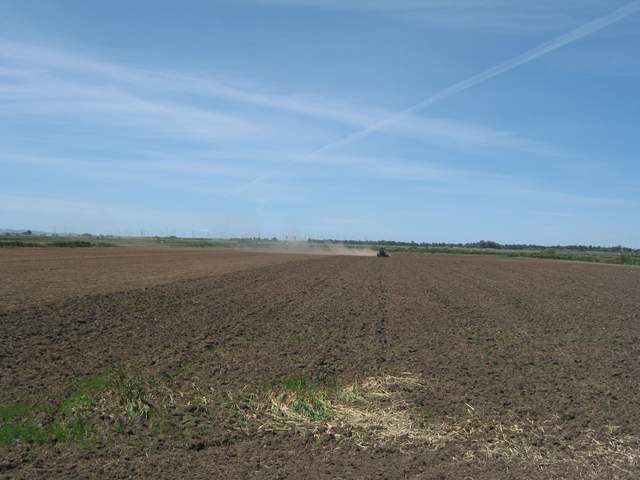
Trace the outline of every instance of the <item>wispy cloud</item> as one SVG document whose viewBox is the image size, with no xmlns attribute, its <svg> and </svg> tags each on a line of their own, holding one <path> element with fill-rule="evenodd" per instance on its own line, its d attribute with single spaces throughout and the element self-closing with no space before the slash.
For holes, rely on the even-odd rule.
<svg viewBox="0 0 640 480">
<path fill-rule="evenodd" d="M 506 61 L 461 81 L 457 82 L 429 97 L 403 110 L 391 114 L 337 140 L 325 144 L 311 151 L 309 155 L 322 156 L 328 152 L 348 145 L 368 137 L 384 130 L 391 130 L 415 117 L 416 113 L 432 105 L 478 85 L 565 46 L 594 33 L 606 27 L 640 11 L 640 1 L 634 1 L 605 16 L 601 17 L 567 33 L 540 45 Z M 268 179 L 273 174 L 269 173 L 255 178 L 241 187 L 240 191 L 248 190 L 255 185 Z"/>
<path fill-rule="evenodd" d="M 211 177 L 220 180 L 233 180 L 240 181 L 260 173 L 275 172 L 278 177 L 294 175 L 298 178 L 310 176 L 314 178 L 346 178 L 352 176 L 363 178 L 381 178 L 398 181 L 441 180 L 459 178 L 464 175 L 474 175 L 478 178 L 499 177 L 495 174 L 452 169 L 430 163 L 409 161 L 401 158 L 382 158 L 342 155 L 328 155 L 321 158 L 300 153 L 279 151 L 275 152 L 249 153 L 191 153 L 185 161 L 182 155 L 174 156 L 158 154 L 149 156 L 123 159 L 108 158 L 88 160 L 67 156 L 30 155 L 4 153 L 0 158 L 0 164 L 29 166 L 57 170 L 65 170 L 75 176 L 99 176 L 105 178 L 129 180 L 143 178 L 131 175 L 145 175 L 147 180 L 152 179 L 154 174 L 172 173 L 185 175 L 184 179 L 188 182 L 195 178 Z M 173 177 L 174 183 L 179 178 Z"/>
<path fill-rule="evenodd" d="M 136 187 L 159 188 L 167 191 L 189 193 L 217 197 L 229 195 L 233 192 L 232 185 L 254 175 L 266 172 L 268 165 L 239 165 L 233 158 L 212 160 L 210 156 L 205 160 L 184 159 L 180 156 L 164 156 L 157 154 L 151 157 L 146 156 L 123 158 L 95 158 L 91 160 L 70 156 L 28 155 L 16 153 L 12 154 L 4 152 L 0 157 L 0 166 L 18 166 L 32 168 L 40 173 L 49 171 L 57 173 L 63 172 L 70 178 L 90 178 L 94 182 L 102 184 L 106 182 Z M 277 172 L 281 174 L 287 173 L 284 169 Z"/>
<path fill-rule="evenodd" d="M 152 153 L 149 158 L 109 159 L 87 161 L 79 158 L 10 154 L 0 156 L 0 165 L 19 164 L 60 172 L 65 170 L 70 176 L 97 178 L 129 184 L 141 184 L 202 195 L 222 197 L 231 199 L 238 196 L 259 202 L 265 199 L 295 194 L 288 182 L 292 175 L 299 180 L 309 177 L 318 182 L 327 181 L 334 184 L 353 178 L 407 184 L 412 190 L 418 188 L 421 192 L 465 198 L 480 198 L 487 197 L 535 200 L 559 206 L 572 206 L 603 207 L 629 204 L 624 199 L 555 191 L 533 186 L 529 178 L 486 171 L 449 167 L 444 164 L 413 161 L 397 157 L 373 157 L 332 154 L 317 156 L 294 152 L 263 152 L 257 158 L 255 154 L 230 153 L 224 154 L 192 153 L 188 161 Z M 261 174 L 268 180 L 267 184 L 255 184 L 238 191 L 233 185 L 249 177 Z M 276 174 L 267 176 L 267 172 Z"/>
<path fill-rule="evenodd" d="M 243 105 L 322 120 L 332 125 L 362 129 L 389 117 L 390 112 L 374 107 L 355 105 L 348 102 L 304 93 L 273 93 L 260 86 L 245 83 L 237 85 L 224 80 L 165 70 L 142 69 L 87 58 L 62 51 L 14 42 L 0 40 L 0 56 L 8 65 L 0 69 L 0 114 L 15 115 L 96 116 L 102 122 L 139 127 L 144 130 L 185 138 L 215 142 L 226 139 L 258 140 L 268 138 L 285 142 L 291 136 L 289 130 L 266 125 L 260 116 L 240 112 L 233 105 Z M 530 152 L 561 153 L 559 149 L 509 132 L 489 127 L 446 118 L 427 118 L 407 113 L 387 127 L 392 133 L 472 153 L 496 149 Z M 193 105 L 189 99 L 194 96 L 204 97 L 214 102 L 210 108 Z M 299 129 L 314 130 L 312 126 L 298 125 Z"/>
<path fill-rule="evenodd" d="M 214 218 L 194 209 L 185 212 L 178 207 L 158 206 L 149 201 L 144 205 L 139 204 L 133 205 L 121 201 L 110 199 L 97 202 L 80 199 L 72 196 L 20 191 L 0 192 L 0 220 L 18 228 L 50 231 L 83 233 L 82 232 L 114 234 L 137 235 L 141 233 L 166 235 L 167 234 L 189 235 L 193 232 L 209 235 L 213 232 L 219 233 L 230 227 L 232 231 L 243 225 L 240 221 L 227 223 L 228 219 L 221 215 Z"/>
<path fill-rule="evenodd" d="M 4 193 L 0 195 L 0 210 L 10 212 L 47 214 L 56 215 L 87 216 L 102 217 L 106 216 L 118 218 L 128 217 L 135 218 L 135 217 L 142 218 L 141 213 L 148 214 L 149 211 L 132 210 L 129 206 L 114 207 L 96 203 L 76 200 L 70 200 L 49 196 L 17 194 L 6 194 Z"/>
<path fill-rule="evenodd" d="M 287 7 L 330 11 L 349 12 L 389 15 L 411 22 L 421 22 L 425 24 L 438 25 L 448 28 L 500 33 L 547 32 L 569 28 L 578 21 L 599 15 L 613 6 L 611 0 L 591 0 L 554 2 L 548 1 L 513 0 L 240 0 L 246 4 L 264 6 Z"/>
<path fill-rule="evenodd" d="M 15 65 L 8 71 L 0 71 L 0 115 L 30 115 L 40 118 L 45 115 L 76 120 L 82 119 L 117 125 L 137 126 L 146 131 L 173 135 L 178 137 L 214 141 L 221 139 L 249 138 L 266 134 L 269 129 L 251 120 L 226 112 L 208 110 L 182 102 L 169 100 L 158 92 L 144 94 L 130 88 L 108 82 L 103 78 L 88 78 L 87 74 L 95 72 L 89 60 L 84 71 L 75 71 L 72 76 L 66 71 L 67 63 L 49 65 L 50 54 L 39 57 L 30 56 L 30 49 L 24 52 L 20 49 L 7 49 L 5 44 L 0 42 L 0 58 L 13 57 Z M 19 52 L 26 53 L 24 57 L 20 57 Z"/>
<path fill-rule="evenodd" d="M 396 182 L 419 182 L 443 190 L 464 192 L 477 191 L 477 185 L 483 185 L 483 191 L 496 190 L 496 186 L 516 183 L 526 185 L 527 181 L 488 171 L 452 168 L 444 162 L 424 162 L 395 157 L 337 154 L 326 151 L 320 154 L 288 149 L 285 143 L 280 150 L 245 151 L 237 146 L 247 138 L 270 134 L 253 116 L 239 115 L 226 105 L 209 109 L 193 105 L 181 95 L 199 95 L 233 104 L 241 104 L 320 119 L 343 126 L 366 127 L 374 118 L 388 118 L 389 113 L 375 108 L 357 107 L 344 102 L 300 94 L 275 94 L 258 87 L 239 86 L 215 79 L 167 71 L 153 71 L 93 60 L 60 51 L 4 41 L 0 41 L 0 57 L 10 61 L 0 71 L 0 115 L 67 116 L 72 123 L 99 113 L 98 119 L 159 134 L 170 134 L 186 140 L 205 140 L 216 145 L 216 151 L 202 152 L 180 148 L 180 155 L 146 153 L 137 155 L 128 147 L 129 158 L 95 157 L 91 162 L 76 156 L 3 152 L 0 163 L 28 165 L 67 171 L 74 176 L 87 176 L 132 184 L 143 184 L 205 195 L 220 195 L 230 198 L 247 195 L 257 201 L 273 195 L 270 190 L 282 193 L 295 187 L 290 179 L 312 178 L 318 181 L 325 179 L 365 178 Z M 386 127 L 394 134 L 442 144 L 453 149 L 474 152 L 494 149 L 557 154 L 558 150 L 508 132 L 457 120 L 417 116 L 410 111 L 397 118 Z"/>
<path fill-rule="evenodd" d="M 414 114 L 434 104 L 478 85 L 507 72 L 590 35 L 640 11 L 640 1 L 635 1 L 620 8 L 609 14 L 597 19 L 552 40 L 544 43 L 524 53 L 461 81 L 457 82 L 429 97 L 407 108 L 374 123 L 365 128 L 352 133 L 336 141 L 327 144 L 317 149 L 312 153 L 317 154 L 361 140 L 375 133 L 390 127 L 401 121 L 408 115 Z"/>
<path fill-rule="evenodd" d="M 563 212 L 547 211 L 532 211 L 531 214 L 547 217 L 548 217 L 571 218 L 576 216 L 576 214 L 572 213 Z"/>
<path fill-rule="evenodd" d="M 233 85 L 228 81 L 186 73 L 148 68 L 137 68 L 84 57 L 68 52 L 19 43 L 0 40 L 0 56 L 20 64 L 30 64 L 32 71 L 40 73 L 43 71 L 71 75 L 75 78 L 81 77 L 85 82 L 94 81 L 107 82 L 145 92 L 161 91 L 167 93 L 187 93 L 191 95 L 203 95 L 233 102 L 286 111 L 324 118 L 346 124 L 357 125 L 371 118 L 367 115 L 339 102 L 298 93 L 279 94 L 265 91 L 260 87 L 244 81 L 242 86 Z M 17 69 L 11 69 L 11 74 L 26 73 Z"/>
<path fill-rule="evenodd" d="M 550 208 L 576 207 L 601 208 L 621 207 L 636 208 L 636 202 L 617 197 L 564 192 L 538 186 L 529 186 L 530 182 L 526 179 L 518 179 L 521 181 L 515 184 L 513 180 L 487 183 L 473 182 L 468 182 L 464 185 L 430 186 L 420 186 L 418 191 L 445 196 L 458 197 L 468 199 L 492 198 L 504 200 L 512 204 L 525 201 L 538 205 L 546 205 Z"/>
</svg>

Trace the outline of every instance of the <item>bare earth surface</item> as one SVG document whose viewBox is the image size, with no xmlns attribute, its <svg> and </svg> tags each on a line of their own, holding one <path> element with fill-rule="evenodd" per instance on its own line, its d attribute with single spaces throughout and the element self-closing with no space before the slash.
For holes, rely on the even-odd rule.
<svg viewBox="0 0 640 480">
<path fill-rule="evenodd" d="M 34 248 L 0 249 L 0 272 L 2 279 L 0 286 L 0 306 L 7 307 L 57 300 L 66 297 L 146 287 L 174 281 L 216 275 L 290 261 L 298 256 L 274 253 L 246 252 L 232 250 L 145 248 Z"/>
<path fill-rule="evenodd" d="M 0 405 L 51 400 L 77 378 L 90 378 L 122 367 L 145 379 L 150 406 L 157 414 L 132 426 L 108 409 L 108 395 L 93 405 L 96 440 L 86 445 L 71 441 L 0 445 L 0 477 L 15 478 L 382 478 L 389 479 L 640 478 L 640 269 L 585 264 L 468 256 L 406 255 L 385 259 L 346 256 L 298 257 L 281 255 L 175 252 L 143 253 L 111 249 L 64 252 L 2 252 L 0 258 Z M 324 418 L 301 417 L 299 405 L 282 387 L 291 378 L 304 379 L 327 392 L 331 413 Z"/>
</svg>

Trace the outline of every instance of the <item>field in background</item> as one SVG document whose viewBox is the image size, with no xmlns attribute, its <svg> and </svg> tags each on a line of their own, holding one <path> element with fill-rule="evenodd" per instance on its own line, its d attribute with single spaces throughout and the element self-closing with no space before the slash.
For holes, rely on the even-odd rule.
<svg viewBox="0 0 640 480">
<path fill-rule="evenodd" d="M 398 253 L 454 254 L 463 255 L 496 255 L 500 256 L 545 259 L 576 261 L 598 263 L 629 265 L 640 265 L 640 253 L 622 252 L 593 251 L 589 252 L 567 248 L 555 248 L 532 250 L 524 249 L 520 250 L 481 248 L 449 247 L 387 247 L 387 251 Z"/>
<path fill-rule="evenodd" d="M 0 268 L 4 275 L 0 290 L 0 475 L 16 478 L 120 477 L 319 478 L 473 478 L 479 480 L 507 478 L 637 478 L 640 471 L 640 394 L 634 386 L 640 372 L 640 269 L 562 262 L 548 262 L 499 257 L 407 254 L 389 258 L 270 254 L 224 249 L 137 248 L 16 248 L 0 250 Z"/>
<path fill-rule="evenodd" d="M 600 247 L 575 245 L 571 246 L 506 245 L 501 245 L 496 242 L 484 241 L 466 244 L 446 244 L 385 241 L 371 242 L 364 241 L 314 240 L 308 240 L 311 245 L 328 245 L 340 244 L 347 248 L 362 248 L 377 249 L 383 246 L 389 253 L 407 253 L 470 255 L 496 255 L 500 256 L 592 262 L 597 263 L 633 265 L 640 265 L 640 250 L 623 247 Z"/>
<path fill-rule="evenodd" d="M 0 286 L 0 305 L 7 307 L 42 302 L 58 301 L 69 297 L 104 293 L 126 289 L 145 288 L 160 284 L 227 274 L 232 272 L 308 258 L 304 255 L 240 251 L 232 249 L 154 248 L 138 245 L 137 247 L 101 248 L 0 248 L 0 271 L 2 275 Z"/>
<path fill-rule="evenodd" d="M 0 247 L 113 247 L 117 246 L 136 247 L 149 247 L 216 248 L 276 251 L 297 253 L 358 254 L 365 255 L 374 252 L 383 246 L 390 252 L 395 254 L 412 253 L 468 255 L 497 255 L 502 256 L 577 261 L 597 263 L 632 265 L 640 265 L 640 250 L 625 248 L 582 247 L 578 246 L 564 247 L 518 246 L 518 248 L 511 248 L 490 242 L 479 242 L 470 245 L 483 245 L 481 246 L 443 246 L 435 244 L 417 244 L 398 242 L 337 241 L 333 240 L 288 241 L 275 239 L 249 238 L 219 239 L 168 237 L 128 237 L 83 235 L 75 236 L 25 235 L 0 235 Z"/>
</svg>

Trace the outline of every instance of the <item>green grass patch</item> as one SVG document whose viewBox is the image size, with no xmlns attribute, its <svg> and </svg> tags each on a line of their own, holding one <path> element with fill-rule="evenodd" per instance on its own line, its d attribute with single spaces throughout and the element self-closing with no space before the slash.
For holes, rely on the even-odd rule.
<svg viewBox="0 0 640 480">
<path fill-rule="evenodd" d="M 19 441 L 30 443 L 43 443 L 56 441 L 79 440 L 86 437 L 91 432 L 91 428 L 79 415 L 60 412 L 56 412 L 53 418 L 46 414 L 46 409 L 35 407 L 28 411 L 24 411 L 18 416 L 3 419 L 0 423 L 0 445 L 11 445 Z"/>
<path fill-rule="evenodd" d="M 139 379 L 120 370 L 108 374 L 89 377 L 74 381 L 57 395 L 50 394 L 47 399 L 31 404 L 20 403 L 0 406 L 0 444 L 11 445 L 19 441 L 31 443 L 41 443 L 61 441 L 76 441 L 83 442 L 91 439 L 95 432 L 95 428 L 99 418 L 117 418 L 119 427 L 124 429 L 147 420 L 153 416 L 155 409 L 150 401 L 144 383 Z"/>
<path fill-rule="evenodd" d="M 99 395 L 107 386 L 109 381 L 107 376 L 98 376 L 82 379 L 72 383 L 65 392 L 59 402 L 40 402 L 29 405 L 25 404 L 0 405 L 0 444 L 9 445 L 13 444 L 17 441 L 22 441 L 30 443 L 42 443 L 56 441 L 78 440 L 88 437 L 93 430 L 86 417 L 88 412 L 95 404 Z"/>
<path fill-rule="evenodd" d="M 28 414 L 32 411 L 33 407 L 23 404 L 14 404 L 12 405 L 0 405 L 0 421 L 6 421 L 12 419 L 16 417 L 22 417 Z"/>
<path fill-rule="evenodd" d="M 327 389 L 305 379 L 301 378 L 287 379 L 283 384 L 283 392 L 275 398 L 274 405 L 279 405 L 280 412 L 285 414 L 290 411 L 295 415 L 311 421 L 322 421 L 331 417 L 332 410 Z"/>
<path fill-rule="evenodd" d="M 34 422 L 30 421 L 23 421 L 25 422 L 7 424 L 0 425 L 0 445 L 10 445 L 15 444 L 18 440 L 30 443 L 43 443 L 49 441 L 52 437 L 51 432 Z"/>
</svg>

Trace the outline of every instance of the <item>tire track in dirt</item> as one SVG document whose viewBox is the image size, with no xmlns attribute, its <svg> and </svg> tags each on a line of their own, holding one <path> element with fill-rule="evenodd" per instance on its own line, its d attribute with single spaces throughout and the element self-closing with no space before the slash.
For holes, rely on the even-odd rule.
<svg viewBox="0 0 640 480">
<path fill-rule="evenodd" d="M 472 259 L 432 257 L 419 261 L 412 257 L 394 258 L 394 268 L 388 281 L 392 286 L 388 330 L 392 346 L 399 351 L 394 355 L 396 368 L 417 372 L 434 385 L 434 396 L 430 401 L 433 410 L 445 414 L 465 412 L 467 402 L 480 410 L 498 415 L 527 415 L 535 417 L 553 412 L 566 412 L 571 421 L 596 428 L 608 424 L 629 424 L 627 408 L 638 403 L 637 395 L 629 391 L 629 380 L 640 367 L 640 359 L 628 355 L 640 349 L 640 323 L 637 315 L 640 290 L 637 283 L 640 272 L 630 269 L 626 271 L 598 266 L 476 258 Z"/>
<path fill-rule="evenodd" d="M 272 266 L 220 276 L 51 303 L 0 314 L 0 403 L 14 401 L 17 394 L 33 393 L 80 375 L 97 373 L 123 362 L 132 362 L 144 372 L 180 371 L 179 379 L 197 384 L 221 397 L 227 392 L 255 392 L 280 386 L 283 380 L 294 377 L 341 382 L 409 371 L 424 384 L 424 390 L 410 393 L 412 413 L 422 413 L 433 426 L 470 418 L 498 419 L 505 425 L 542 424 L 551 417 L 561 427 L 559 437 L 532 436 L 527 444 L 536 451 L 559 450 L 587 431 L 598 442 L 611 430 L 636 438 L 640 433 L 640 391 L 636 387 L 640 361 L 640 271 L 583 265 L 467 257 L 398 255 L 391 258 L 327 257 Z M 441 450 L 385 445 L 368 449 L 314 435 L 304 436 L 294 431 L 266 433 L 196 451 L 165 445 L 154 450 L 129 454 L 126 458 L 110 451 L 92 455 L 64 451 L 65 446 L 32 446 L 15 478 L 64 478 L 73 470 L 80 477 L 139 477 L 302 478 L 471 478 L 487 480 L 506 478 L 615 478 L 610 469 L 588 471 L 574 461 L 555 465 L 482 457 L 479 442 L 463 446 L 473 450 L 482 460 L 453 461 L 463 451 L 457 438 Z M 631 479 L 639 468 L 625 464 Z M 504 429 L 508 441 L 521 435 Z"/>
<path fill-rule="evenodd" d="M 0 390 L 4 398 L 45 388 L 49 384 L 58 384 L 76 376 L 95 373 L 124 362 L 144 365 L 153 371 L 180 369 L 187 365 L 196 370 L 209 371 L 198 375 L 212 385 L 232 386 L 246 383 L 259 384 L 294 375 L 320 379 L 338 375 L 352 376 L 376 369 L 385 350 L 384 320 L 385 296 L 379 296 L 381 277 L 375 274 L 369 259 L 363 258 L 356 261 L 348 257 L 323 257 L 266 267 L 209 278 L 176 282 L 168 285 L 71 299 L 0 314 L 0 320 L 5 328 L 0 336 L 0 345 L 4 353 L 0 358 L 0 365 L 5 373 L 0 380 Z"/>
<path fill-rule="evenodd" d="M 282 358 L 287 358 L 298 369 L 300 374 L 313 378 L 327 378 L 333 376 L 352 376 L 364 371 L 375 371 L 384 350 L 382 341 L 377 331 L 380 327 L 380 316 L 384 310 L 380 307 L 379 278 L 371 259 L 361 258 L 354 260 L 348 257 L 326 258 L 321 265 L 313 264 L 319 269 L 307 272 L 310 278 L 319 277 L 315 284 L 303 287 L 306 291 L 304 302 L 298 301 L 287 304 L 284 309 L 273 312 L 268 321 L 257 325 L 253 335 L 270 348 L 264 351 L 264 361 L 268 362 L 270 352 L 277 350 Z M 304 278 L 297 278 L 291 282 L 298 285 L 304 285 Z"/>
<path fill-rule="evenodd" d="M 215 344 L 231 349 L 242 338 L 257 312 L 267 314 L 295 301 L 296 289 L 292 293 L 287 277 L 288 267 L 284 264 L 196 280 L 181 281 L 161 286 L 76 298 L 26 308 L 18 311 L 0 312 L 0 322 L 3 326 L 0 343 L 3 353 L 0 362 L 3 374 L 0 380 L 0 397 L 13 397 L 20 390 L 38 390 L 80 375 L 92 374 L 124 362 L 137 362 L 152 366 L 154 370 L 169 369 L 193 361 L 202 362 L 202 350 Z M 319 261 L 315 259 L 298 261 L 302 264 Z M 297 265 L 292 270 L 304 273 L 304 269 Z"/>
<path fill-rule="evenodd" d="M 315 258 L 309 255 L 240 251 L 231 249 L 110 247 L 106 248 L 34 248 L 0 249 L 0 270 L 3 280 L 0 284 L 0 310 L 20 309 L 28 304 L 32 305 L 60 301 L 71 296 L 77 297 L 168 284 L 181 280 L 193 280 L 298 260 Z"/>
<path fill-rule="evenodd" d="M 377 284 L 378 290 L 376 296 L 378 304 L 377 307 L 378 313 L 375 320 L 375 333 L 379 344 L 380 354 L 377 360 L 378 364 L 378 371 L 383 371 L 386 363 L 389 349 L 389 344 L 386 330 L 387 304 L 388 302 L 387 293 L 384 280 L 385 266 L 385 260 L 382 260 L 377 267 Z"/>
</svg>

